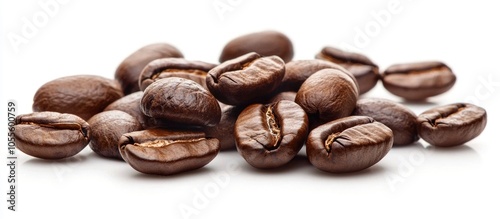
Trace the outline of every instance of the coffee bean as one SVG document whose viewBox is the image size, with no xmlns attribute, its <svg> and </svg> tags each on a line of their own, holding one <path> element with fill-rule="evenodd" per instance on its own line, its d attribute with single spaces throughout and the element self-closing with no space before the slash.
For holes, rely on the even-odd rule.
<svg viewBox="0 0 500 219">
<path fill-rule="evenodd" d="M 324 122 L 330 121 L 351 115 L 351 114 L 355 107 L 358 96 L 358 90 L 355 81 L 345 73 L 335 69 L 324 69 L 315 73 L 304 82 L 297 93 L 295 101 L 297 103 L 301 106 L 310 117 L 316 118 Z"/>
<path fill-rule="evenodd" d="M 417 117 L 410 109 L 403 105 L 386 99 L 375 98 L 359 99 L 353 114 L 354 115 L 367 116 L 372 118 L 379 122 L 381 122 L 392 130 L 394 135 L 394 145 L 408 145 L 419 140 L 417 129 Z"/>
<path fill-rule="evenodd" d="M 34 97 L 33 111 L 37 112 L 44 111 L 50 111 L 73 114 L 80 117 L 85 120 L 89 119 L 96 114 L 103 111 L 106 106 L 123 96 L 122 90 L 116 81 L 99 76 L 91 75 L 78 75 L 74 76 L 71 76 L 59 78 L 42 85 L 37 91 Z"/>
<path fill-rule="evenodd" d="M 211 137 L 219 139 L 221 150 L 229 150 L 237 148 L 235 147 L 234 129 L 235 123 L 239 115 L 244 108 L 239 106 L 233 106 L 220 103 L 221 109 L 221 118 L 219 123 L 215 126 L 210 126 L 212 127 L 207 126 L 203 127 L 204 132 L 205 132 L 207 137 Z"/>
<path fill-rule="evenodd" d="M 144 46 L 136 51 L 123 60 L 116 70 L 115 75 L 115 79 L 120 83 L 125 95 L 138 91 L 140 91 L 139 84 L 139 78 L 142 71 L 147 64 L 152 61 L 157 59 L 170 57 L 181 58 L 184 56 L 178 49 L 173 46 L 169 44 L 163 43 L 157 43 Z"/>
<path fill-rule="evenodd" d="M 309 161 L 317 168 L 324 171 L 335 173 L 342 173 L 359 171 L 367 168 L 377 163 L 388 153 L 392 146 L 393 142 L 393 134 L 391 129 L 369 117 L 361 116 L 352 116 L 332 121 L 318 127 L 310 132 L 306 144 L 306 150 Z"/>
<path fill-rule="evenodd" d="M 206 89 L 208 89 L 206 86 L 206 78 L 207 72 L 211 69 L 217 65 L 199 61 L 191 61 L 181 58 L 164 58 L 155 60 L 146 65 L 142 72 L 140 76 L 139 85 L 141 90 L 145 90 L 151 83 L 160 79 L 170 77 L 178 77 L 192 80 L 200 84 Z"/>
<path fill-rule="evenodd" d="M 140 106 L 140 102 L 142 98 L 143 94 L 143 92 L 142 91 L 138 91 L 131 94 L 125 96 L 115 101 L 109 105 L 103 111 L 119 110 L 127 113 L 134 117 L 141 125 L 142 128 L 145 129 L 148 127 L 148 122 L 151 118 L 146 116 L 141 110 Z"/>
<path fill-rule="evenodd" d="M 443 63 L 439 62 L 420 62 L 418 63 L 399 64 L 390 66 L 382 75 L 383 84 L 386 89 L 393 94 L 412 101 L 419 101 L 424 100 L 429 97 L 435 96 L 443 93 L 452 88 L 456 81 L 456 77 L 450 68 Z"/>
<path fill-rule="evenodd" d="M 99 113 L 89 119 L 89 124 L 92 129 L 92 132 L 90 136 L 90 148 L 97 154 L 104 157 L 120 159 L 121 160 L 122 158 L 118 149 L 118 141 L 123 134 L 135 131 L 140 131 L 142 127 L 138 120 L 129 114 L 125 112 L 117 110 L 112 110 Z"/>
<path fill-rule="evenodd" d="M 293 59 L 294 52 L 292 43 L 288 37 L 282 33 L 275 31 L 264 31 L 260 32 L 257 32 L 241 36 L 232 40 L 226 44 L 223 50 L 219 59 L 221 63 L 238 57 L 246 54 L 251 52 L 255 52 L 264 56 L 271 56 L 275 55 L 278 56 L 286 62 L 288 62 Z"/>
<path fill-rule="evenodd" d="M 297 92 L 304 81 L 308 78 L 313 74 L 320 70 L 328 68 L 336 69 L 342 71 L 346 72 L 347 70 L 338 65 L 334 63 L 322 60 L 297 60 L 286 63 L 285 68 L 285 74 L 283 78 L 280 87 L 276 90 L 283 91 L 293 91 Z M 354 78 L 351 74 L 350 76 Z"/>
<path fill-rule="evenodd" d="M 165 119 L 174 122 L 189 125 L 213 126 L 219 123 L 221 115 L 221 109 L 215 97 L 202 87 L 202 86 L 191 80 L 175 77 L 171 77 L 162 79 L 152 83 L 144 92 L 141 102 L 141 111 L 147 116 L 160 119 Z"/>
<path fill-rule="evenodd" d="M 339 49 L 331 47 L 324 47 L 318 55 L 316 55 L 316 58 L 326 60 L 340 65 L 346 69 L 354 75 L 359 86 L 359 93 L 363 94 L 367 92 L 373 88 L 377 83 L 379 79 L 379 69 L 377 65 L 372 62 L 369 58 L 361 54 L 351 52 L 343 51 Z"/>
<path fill-rule="evenodd" d="M 120 152 L 124 160 L 137 171 L 148 174 L 168 175 L 201 168 L 213 160 L 218 153 L 220 149 L 219 141 L 214 138 L 206 138 L 203 132 L 186 130 L 182 131 L 178 131 L 162 129 L 149 129 L 125 134 L 120 138 L 119 145 Z"/>
<path fill-rule="evenodd" d="M 45 159 L 60 159 L 73 156 L 80 152 L 89 143 L 91 131 L 89 124 L 79 117 L 71 114 L 63 114 L 55 112 L 33 112 L 35 113 L 21 115 L 17 116 L 14 134 L 16 142 L 16 147 L 23 152 L 32 156 Z"/>
<path fill-rule="evenodd" d="M 239 116 L 236 122 L 234 132 L 238 151 L 249 164 L 257 168 L 275 168 L 284 165 L 293 159 L 302 147 L 308 132 L 308 121 L 307 114 L 302 110 L 300 106 L 293 102 L 284 100 L 276 103 L 264 105 L 262 104 L 253 104 L 247 107 Z"/>
<path fill-rule="evenodd" d="M 226 104 L 233 105 L 243 105 L 248 104 L 273 92 L 279 85 L 284 75 L 285 67 L 283 60 L 277 56 L 262 57 L 261 55 L 252 52 L 237 58 L 229 60 L 210 70 L 207 79 L 207 85 L 211 93 L 220 101 Z"/>
<path fill-rule="evenodd" d="M 426 111 L 419 115 L 417 120 L 419 136 L 433 146 L 447 147 L 456 146 L 464 144 L 473 139 L 481 134 L 485 127 L 487 122 L 487 113 L 483 108 L 467 103 L 457 103 L 436 107 Z"/>
<path fill-rule="evenodd" d="M 101 156 L 111 158 L 122 159 L 118 147 L 118 142 L 121 136 L 124 134 L 135 131 L 138 131 L 142 129 L 142 127 L 138 121 L 132 116 L 122 111 L 114 110 L 99 113 L 92 117 L 88 122 L 92 129 L 91 138 L 89 146 L 94 152 Z"/>
</svg>

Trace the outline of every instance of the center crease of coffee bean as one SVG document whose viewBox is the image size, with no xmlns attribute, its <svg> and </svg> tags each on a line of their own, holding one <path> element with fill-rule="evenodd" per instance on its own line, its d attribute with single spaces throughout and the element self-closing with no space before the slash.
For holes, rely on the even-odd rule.
<svg viewBox="0 0 500 219">
<path fill-rule="evenodd" d="M 266 118 L 267 124 L 269 131 L 273 137 L 273 142 L 272 149 L 275 149 L 280 144 L 281 138 L 281 132 L 280 128 L 273 111 L 273 106 L 275 105 L 271 105 L 269 106 L 268 106 L 265 115 L 266 113 Z"/>
<path fill-rule="evenodd" d="M 448 117 L 453 114 L 458 113 L 466 108 L 465 104 L 458 104 L 457 107 L 459 107 L 455 110 L 448 112 L 446 112 L 442 114 L 440 114 L 440 116 L 434 120 L 430 119 L 427 119 L 430 124 L 434 127 L 435 127 L 441 124 L 446 124 L 438 121 L 444 119 Z"/>
<path fill-rule="evenodd" d="M 156 147 L 154 148 L 161 147 L 166 147 L 173 144 L 178 143 L 188 143 L 201 141 L 207 139 L 205 138 L 199 138 L 197 139 L 176 140 L 159 140 L 149 141 L 141 143 L 136 143 L 132 144 L 135 146 L 144 147 Z"/>
<path fill-rule="evenodd" d="M 87 138 L 87 129 L 83 128 L 80 124 L 74 123 L 69 123 L 51 124 L 43 124 L 31 122 L 22 122 L 20 124 L 37 126 L 47 128 L 65 130 L 79 130 L 85 138 L 86 136 Z"/>
<path fill-rule="evenodd" d="M 344 138 L 338 135 L 342 132 L 336 132 L 338 133 L 333 133 L 329 135 L 327 139 L 325 141 L 325 147 L 328 153 L 331 152 L 332 144 L 339 138 Z M 340 142 L 336 142 L 338 143 L 343 146 Z"/>
<path fill-rule="evenodd" d="M 413 70 L 415 71 L 402 72 L 400 74 L 416 75 L 419 74 L 426 74 L 430 72 L 436 72 L 434 73 L 440 72 L 438 73 L 447 72 L 450 70 L 448 68 L 444 66 L 439 66 L 441 67 L 437 67 L 425 69 Z"/>
</svg>

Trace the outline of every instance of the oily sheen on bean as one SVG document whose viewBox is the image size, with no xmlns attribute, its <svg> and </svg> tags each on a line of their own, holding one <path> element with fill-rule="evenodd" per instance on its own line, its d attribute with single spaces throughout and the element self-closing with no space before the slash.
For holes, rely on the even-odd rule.
<svg viewBox="0 0 500 219">
<path fill-rule="evenodd" d="M 147 116 L 160 119 L 165 119 L 170 121 L 187 125 L 209 126 L 213 126 L 219 123 L 221 116 L 221 109 L 215 97 L 202 87 L 202 86 L 191 80 L 175 77 L 169 77 L 154 82 L 145 89 L 141 104 L 141 111 Z"/>
<path fill-rule="evenodd" d="M 413 101 L 419 101 L 424 100 L 429 97 L 435 96 L 443 93 L 451 89 L 455 83 L 456 77 L 450 68 L 442 62 L 431 61 L 429 62 L 423 62 L 400 64 L 392 65 L 383 72 L 382 77 L 382 81 L 385 88 L 394 95 Z"/>
<path fill-rule="evenodd" d="M 131 167 L 140 172 L 148 174 L 169 175 L 183 172 L 200 168 L 206 165 L 213 160 L 220 150 L 219 140 L 212 138 L 206 138 L 204 133 L 199 131 L 181 130 L 152 129 L 140 131 L 125 134 L 120 138 L 119 145 L 120 152 L 123 158 Z"/>
<path fill-rule="evenodd" d="M 359 171 L 367 168 L 379 162 L 389 151 L 392 147 L 393 141 L 393 133 L 391 129 L 369 117 L 363 116 L 351 116 L 329 122 L 316 128 L 309 133 L 306 144 L 306 150 L 309 161 L 317 168 L 326 172 L 339 173 L 343 173 Z"/>
<path fill-rule="evenodd" d="M 315 73 L 306 80 L 301 86 L 296 96 L 295 102 L 301 106 L 310 117 L 326 122 L 351 115 L 351 114 L 355 107 L 358 96 L 358 89 L 354 79 L 350 77 L 345 73 L 335 69 L 324 69 Z"/>
<path fill-rule="evenodd" d="M 376 98 L 367 98 L 358 100 L 353 115 L 367 116 L 372 118 L 392 129 L 394 136 L 394 145 L 407 145 L 419 140 L 417 129 L 417 116 L 410 109 L 403 105 L 386 99 Z"/>
<path fill-rule="evenodd" d="M 239 115 L 235 125 L 235 129 L 234 134 L 238 151 L 247 162 L 254 167 L 266 169 L 279 167 L 284 165 L 292 160 L 300 150 L 307 136 L 308 130 L 308 121 L 307 114 L 302 110 L 300 106 L 291 101 L 285 100 L 265 105 L 261 104 L 253 104 L 249 106 Z"/>
<path fill-rule="evenodd" d="M 253 52 L 227 61 L 210 70 L 207 78 L 207 85 L 211 93 L 220 101 L 226 104 L 233 105 L 241 105 L 248 104 L 273 92 L 279 85 L 285 73 L 285 64 L 282 59 L 277 56 L 272 56 L 264 57 Z"/>
<path fill-rule="evenodd" d="M 142 71 L 147 64 L 152 61 L 157 59 L 170 57 L 177 58 L 182 58 L 183 55 L 178 49 L 171 45 L 166 43 L 156 43 L 154 44 L 150 44 L 143 47 L 131 54 L 120 63 L 115 72 L 115 78 L 120 84 L 123 91 L 125 95 L 138 91 L 140 91 L 139 84 L 139 78 Z"/>
<path fill-rule="evenodd" d="M 140 76 L 139 83 L 140 89 L 144 91 L 150 84 L 160 79 L 170 77 L 178 77 L 192 80 L 198 83 L 207 90 L 206 83 L 206 76 L 209 70 L 217 65 L 199 61 L 194 61 L 188 60 L 181 58 L 164 58 L 155 60 L 146 65 L 142 72 Z"/>
<path fill-rule="evenodd" d="M 364 94 L 373 88 L 377 83 L 379 79 L 379 70 L 378 66 L 374 63 L 369 58 L 362 54 L 344 51 L 333 47 L 324 47 L 318 55 L 316 55 L 316 58 L 326 60 L 340 65 L 346 69 L 355 76 L 357 82 L 359 86 L 359 90 L 360 94 Z"/>
<path fill-rule="evenodd" d="M 79 117 L 71 114 L 66 114 L 54 112 L 35 112 L 33 113 L 20 115 L 16 117 L 16 122 L 14 134 L 16 142 L 16 147 L 23 152 L 32 156 L 45 159 L 60 159 L 73 156 L 80 152 L 88 144 L 90 139 L 91 129 L 88 123 Z"/>
<path fill-rule="evenodd" d="M 347 70 L 340 66 L 334 63 L 322 60 L 316 60 L 296 60 L 286 63 L 285 68 L 285 74 L 283 78 L 279 88 L 277 89 L 279 92 L 286 91 L 292 91 L 297 92 L 304 81 L 312 75 L 318 71 L 327 68 L 336 69 L 344 72 L 354 79 L 354 76 L 347 72 Z"/>
<path fill-rule="evenodd" d="M 236 38 L 228 42 L 223 49 L 220 56 L 219 60 L 221 63 L 231 59 L 233 59 L 251 52 L 255 52 L 264 56 L 271 56 L 275 55 L 280 57 L 284 62 L 289 62 L 293 57 L 294 53 L 293 46 L 291 40 L 287 36 L 282 33 L 275 31 L 262 31 L 244 35 Z"/>
<path fill-rule="evenodd" d="M 456 146 L 464 144 L 480 135 L 486 126 L 487 122 L 487 113 L 483 108 L 467 103 L 456 103 L 433 108 L 424 112 L 418 116 L 417 124 L 419 136 L 432 145 L 442 147 L 447 147 Z"/>
<path fill-rule="evenodd" d="M 104 110 L 106 106 L 123 96 L 123 93 L 120 87 L 116 81 L 99 76 L 93 75 L 77 75 L 59 78 L 46 83 L 38 89 L 33 99 L 33 112 L 50 111 L 73 114 L 80 117 L 85 120 L 89 119 L 94 115 Z"/>
<path fill-rule="evenodd" d="M 93 116 L 88 122 L 92 129 L 91 138 L 89 146 L 94 152 L 101 156 L 111 158 L 122 159 L 118 149 L 118 141 L 123 134 L 143 129 L 141 125 L 133 116 L 125 112 L 116 110 L 102 112 Z"/>
</svg>

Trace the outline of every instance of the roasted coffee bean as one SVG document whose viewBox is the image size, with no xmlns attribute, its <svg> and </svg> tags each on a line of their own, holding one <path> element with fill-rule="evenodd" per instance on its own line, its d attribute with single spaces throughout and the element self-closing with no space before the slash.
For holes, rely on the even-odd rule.
<svg viewBox="0 0 500 219">
<path fill-rule="evenodd" d="M 336 69 L 344 72 L 348 71 L 341 66 L 334 63 L 322 60 L 296 60 L 286 63 L 285 68 L 285 74 L 279 87 L 277 91 L 293 91 L 297 92 L 304 81 L 313 74 L 320 70 L 328 68 Z M 347 72 L 348 75 L 354 79 L 354 76 Z"/>
<path fill-rule="evenodd" d="M 181 58 L 165 58 L 163 59 L 158 59 L 151 62 L 145 66 L 140 76 L 139 85 L 141 90 L 145 90 L 151 83 L 160 79 L 170 77 L 178 77 L 192 80 L 200 84 L 206 89 L 208 89 L 206 86 L 206 78 L 207 72 L 211 69 L 217 65 L 199 61 L 191 61 Z"/>
<path fill-rule="evenodd" d="M 417 121 L 418 133 L 422 139 L 434 146 L 447 147 L 462 145 L 473 139 L 481 134 L 485 127 L 487 122 L 487 113 L 483 108 L 467 103 L 457 103 L 436 107 L 426 111 L 419 115 Z"/>
<path fill-rule="evenodd" d="M 102 112 L 93 116 L 88 122 L 92 129 L 91 138 L 89 146 L 96 153 L 101 156 L 111 158 L 122 159 L 118 147 L 118 141 L 122 135 L 130 132 L 142 130 L 142 127 L 138 121 L 131 115 L 122 111 L 114 110 Z"/>
<path fill-rule="evenodd" d="M 32 156 L 45 159 L 60 159 L 73 156 L 80 152 L 89 143 L 91 131 L 89 124 L 79 117 L 71 114 L 63 114 L 55 112 L 33 112 L 35 113 L 21 115 L 17 116 L 14 134 L 16 142 L 16 147 L 23 152 Z"/>
<path fill-rule="evenodd" d="M 127 113 L 134 117 L 141 125 L 144 130 L 148 127 L 148 123 L 151 118 L 146 116 L 141 110 L 140 106 L 140 102 L 142 98 L 143 94 L 143 92 L 142 91 L 138 91 L 123 97 L 115 101 L 109 105 L 103 110 L 106 111 L 115 110 L 119 110 Z"/>
<path fill-rule="evenodd" d="M 103 111 L 106 106 L 123 96 L 122 90 L 116 81 L 99 76 L 91 75 L 78 75 L 74 76 L 63 77 L 49 82 L 41 86 L 37 91 L 34 97 L 33 111 L 37 112 L 44 111 L 50 111 L 73 114 L 80 117 L 85 120 L 89 119 L 96 114 Z"/>
<path fill-rule="evenodd" d="M 229 60 L 210 70 L 207 79 L 207 85 L 211 93 L 220 101 L 226 104 L 233 105 L 242 105 L 250 103 L 255 100 L 273 92 L 279 85 L 284 75 L 285 67 L 283 60 L 277 56 L 263 57 L 261 55 L 252 52 L 237 58 Z"/>
<path fill-rule="evenodd" d="M 221 116 L 221 109 L 215 97 L 202 87 L 202 86 L 191 80 L 175 77 L 171 77 L 156 81 L 146 88 L 141 103 L 141 111 L 147 116 L 160 119 L 165 119 L 174 122 L 189 125 L 213 126 L 219 123 Z"/>
<path fill-rule="evenodd" d="M 391 129 L 369 117 L 361 116 L 352 116 L 332 121 L 318 127 L 310 132 L 306 144 L 306 151 L 309 161 L 317 168 L 324 171 L 335 173 L 342 173 L 359 171 L 367 168 L 379 162 L 389 151 L 392 147 L 393 143 L 393 134 Z"/>
<path fill-rule="evenodd" d="M 115 79 L 120 83 L 125 95 L 138 91 L 140 91 L 139 84 L 139 78 L 142 71 L 147 64 L 152 61 L 157 59 L 164 58 L 172 57 L 177 58 L 182 58 L 183 54 L 179 50 L 173 46 L 169 44 L 163 43 L 157 43 L 145 46 L 136 51 L 123 60 L 116 70 L 115 75 Z"/>
<path fill-rule="evenodd" d="M 238 151 L 247 162 L 254 167 L 259 168 L 275 168 L 284 165 L 293 159 L 302 147 L 308 133 L 308 121 L 307 114 L 302 110 L 300 106 L 293 102 L 284 100 L 276 103 L 264 105 L 262 104 L 253 104 L 247 107 L 239 116 L 236 122 L 234 134 Z"/>
<path fill-rule="evenodd" d="M 326 60 L 340 65 L 345 68 L 354 75 L 356 79 L 359 86 L 359 90 L 360 94 L 364 94 L 373 88 L 377 83 L 379 79 L 379 69 L 377 65 L 372 62 L 369 58 L 361 54 L 357 53 L 343 51 L 339 49 L 331 47 L 324 47 L 318 55 L 316 55 L 316 58 Z"/>
<path fill-rule="evenodd" d="M 358 96 L 358 89 L 354 80 L 345 73 L 339 70 L 333 69 L 324 69 L 315 73 L 304 82 L 297 93 L 295 102 L 299 104 L 305 111 L 311 117 L 317 118 L 321 121 L 326 122 L 351 115 L 351 114 L 355 107 Z"/>
<path fill-rule="evenodd" d="M 219 59 L 221 63 L 231 59 L 233 59 L 251 52 L 255 52 L 264 56 L 270 56 L 274 55 L 278 56 L 286 62 L 288 62 L 293 59 L 294 52 L 292 43 L 288 37 L 282 33 L 275 31 L 263 31 L 244 35 L 234 39 L 227 43 L 223 50 Z"/>
<path fill-rule="evenodd" d="M 212 137 L 218 139 L 220 143 L 221 150 L 228 150 L 235 149 L 234 126 L 238 116 L 245 107 L 227 105 L 220 102 L 221 111 L 222 111 L 220 123 L 215 126 L 209 127 L 210 126 L 203 127 L 204 132 L 205 132 L 207 137 Z"/>
<path fill-rule="evenodd" d="M 418 63 L 400 64 L 390 66 L 382 75 L 382 81 L 385 88 L 394 95 L 413 101 L 419 101 L 424 100 L 429 97 L 435 96 L 443 93 L 451 89 L 455 83 L 456 79 L 455 75 L 449 67 L 443 63 L 439 62 L 422 62 Z"/>
<path fill-rule="evenodd" d="M 386 99 L 372 98 L 358 100 L 353 115 L 367 116 L 372 118 L 379 122 L 381 122 L 392 130 L 394 135 L 394 145 L 407 145 L 419 140 L 417 129 L 417 117 L 410 109 L 403 105 Z"/>
<path fill-rule="evenodd" d="M 124 134 L 119 141 L 119 145 L 120 152 L 124 160 L 137 171 L 148 174 L 168 175 L 201 168 L 213 160 L 218 153 L 220 149 L 219 141 L 214 138 L 206 138 L 203 132 L 191 131 L 177 131 L 162 129 L 151 129 Z"/>
</svg>

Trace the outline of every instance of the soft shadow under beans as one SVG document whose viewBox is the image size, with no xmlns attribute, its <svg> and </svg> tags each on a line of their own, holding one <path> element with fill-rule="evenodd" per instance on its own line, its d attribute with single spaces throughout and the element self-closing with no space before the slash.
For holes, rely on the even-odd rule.
<svg viewBox="0 0 500 219">
<path fill-rule="evenodd" d="M 331 173 L 319 170 L 320 169 L 312 168 L 311 171 L 311 175 L 312 175 L 323 178 L 338 179 L 350 179 L 363 178 L 378 177 L 382 175 L 386 170 L 386 168 L 381 164 L 377 164 L 375 165 L 370 167 L 366 169 L 360 171 L 348 173 Z"/>
<path fill-rule="evenodd" d="M 167 180 L 180 179 L 185 180 L 191 177 L 200 177 L 204 178 L 208 177 L 211 173 L 215 173 L 218 171 L 214 168 L 206 167 L 204 167 L 194 170 L 171 175 L 162 175 L 146 174 L 138 172 L 135 170 L 129 167 L 130 169 L 128 175 L 131 178 L 135 180 Z"/>
<path fill-rule="evenodd" d="M 430 145 L 428 145 L 424 148 L 427 150 L 432 152 L 430 153 L 441 154 L 450 154 L 448 155 L 453 156 L 456 154 L 465 154 L 474 156 L 478 156 L 478 154 L 475 149 L 474 149 L 466 144 L 462 144 L 464 145 L 449 147 L 438 147 Z"/>
<path fill-rule="evenodd" d="M 283 166 L 277 168 L 269 169 L 260 169 L 253 167 L 252 166 L 245 162 L 243 165 L 242 169 L 249 172 L 259 174 L 268 174 L 272 175 L 281 174 L 286 174 L 292 172 L 296 172 L 298 169 L 308 167 L 314 168 L 313 167 L 309 162 L 307 156 L 300 154 L 299 154 L 293 158 L 290 162 Z"/>
<path fill-rule="evenodd" d="M 23 166 L 30 167 L 58 164 L 73 164 L 82 163 L 88 160 L 88 155 L 85 155 L 79 154 L 74 156 L 62 159 L 52 160 L 35 158 L 31 158 L 23 163 Z"/>
</svg>

